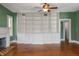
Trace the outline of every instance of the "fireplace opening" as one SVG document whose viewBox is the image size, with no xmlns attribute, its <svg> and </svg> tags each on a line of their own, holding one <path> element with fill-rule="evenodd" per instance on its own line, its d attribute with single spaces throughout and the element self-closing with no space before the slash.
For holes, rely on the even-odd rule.
<svg viewBox="0 0 79 59">
<path fill-rule="evenodd" d="M 0 49 L 5 49 L 6 47 L 6 37 L 2 37 L 4 38 L 0 38 Z"/>
</svg>

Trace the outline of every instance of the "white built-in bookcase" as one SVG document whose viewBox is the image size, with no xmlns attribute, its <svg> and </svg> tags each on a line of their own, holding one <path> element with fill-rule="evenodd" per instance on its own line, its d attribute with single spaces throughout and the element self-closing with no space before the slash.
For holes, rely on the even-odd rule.
<svg viewBox="0 0 79 59">
<path fill-rule="evenodd" d="M 59 19 L 58 14 L 59 16 L 58 12 L 53 12 L 47 13 L 46 12 L 47 16 L 43 15 L 46 13 L 42 12 L 37 13 L 33 13 L 29 12 L 31 13 L 18 13 L 17 16 L 17 42 L 21 43 L 25 43 L 30 44 L 28 43 L 37 44 L 42 44 L 55 43 L 59 43 L 60 42 L 59 35 Z"/>
</svg>

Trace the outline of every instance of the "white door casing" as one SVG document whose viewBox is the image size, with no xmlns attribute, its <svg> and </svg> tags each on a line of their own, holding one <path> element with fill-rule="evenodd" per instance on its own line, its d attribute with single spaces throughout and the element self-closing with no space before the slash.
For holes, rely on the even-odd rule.
<svg viewBox="0 0 79 59">
<path fill-rule="evenodd" d="M 60 19 L 60 24 L 62 20 L 63 21 L 68 21 L 69 23 L 69 43 L 71 40 L 71 19 Z M 63 32 L 64 36 L 63 35 L 64 38 L 62 39 L 61 40 L 61 41 L 65 41 L 65 29 L 65 25 L 63 24 L 64 25 L 63 28 L 64 26 L 63 30 L 64 28 Z M 60 31 L 61 31 L 61 23 L 60 25 Z M 61 32 L 60 32 L 60 33 L 61 33 Z"/>
</svg>

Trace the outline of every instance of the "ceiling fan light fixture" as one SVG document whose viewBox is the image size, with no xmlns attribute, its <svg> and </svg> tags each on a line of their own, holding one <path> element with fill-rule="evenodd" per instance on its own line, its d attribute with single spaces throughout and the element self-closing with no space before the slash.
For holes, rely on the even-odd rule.
<svg viewBox="0 0 79 59">
<path fill-rule="evenodd" d="M 47 12 L 49 10 L 47 9 L 43 9 L 44 12 Z"/>
<path fill-rule="evenodd" d="M 49 10 L 49 4 L 45 3 L 44 3 L 43 7 L 43 11 L 46 12 Z"/>
</svg>

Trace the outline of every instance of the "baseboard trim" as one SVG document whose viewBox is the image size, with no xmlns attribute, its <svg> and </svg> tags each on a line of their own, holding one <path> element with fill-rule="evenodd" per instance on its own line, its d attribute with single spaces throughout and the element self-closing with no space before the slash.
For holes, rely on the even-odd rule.
<svg viewBox="0 0 79 59">
<path fill-rule="evenodd" d="M 79 44 L 79 41 L 73 40 L 69 40 L 69 43 L 74 43 Z M 64 41 L 66 40 L 62 40 L 60 41 Z"/>
<path fill-rule="evenodd" d="M 17 40 L 17 44 L 32 44 L 28 42 L 29 43 L 25 42 L 18 42 Z"/>
<path fill-rule="evenodd" d="M 35 43 L 31 43 L 19 42 L 15 41 L 17 40 L 13 40 L 9 43 L 20 43 L 29 44 L 33 44 Z M 74 43 L 79 44 L 79 41 L 74 40 L 70 40 L 69 43 Z M 43 44 L 53 44 L 51 43 L 40 43 Z M 59 43 L 60 45 L 60 42 L 57 42 L 57 45 Z M 63 41 L 65 40 L 60 40 Z M 55 44 L 56 44 L 56 43 L 55 42 Z"/>
<path fill-rule="evenodd" d="M 16 40 L 12 40 L 10 43 L 10 44 L 14 43 L 18 43 L 17 42 Z"/>
<path fill-rule="evenodd" d="M 18 44 L 60 44 L 60 42 L 54 42 L 42 43 L 36 43 L 24 42 L 19 42 L 17 41 Z"/>
<path fill-rule="evenodd" d="M 63 39 L 61 39 L 61 41 L 66 41 Z"/>
<path fill-rule="evenodd" d="M 79 41 L 73 40 L 68 41 L 71 43 L 74 43 L 79 44 Z"/>
</svg>

